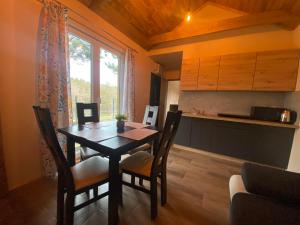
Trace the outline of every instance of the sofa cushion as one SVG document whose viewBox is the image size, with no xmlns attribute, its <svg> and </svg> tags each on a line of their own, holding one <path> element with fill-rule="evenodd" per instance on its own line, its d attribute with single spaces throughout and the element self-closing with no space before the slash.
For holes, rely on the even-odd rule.
<svg viewBox="0 0 300 225">
<path fill-rule="evenodd" d="M 230 225 L 300 225 L 300 208 L 291 204 L 282 203 L 276 200 L 264 197 L 265 196 L 256 195 L 248 193 L 238 193 L 233 196 L 230 208 Z"/>
<path fill-rule="evenodd" d="M 287 171 L 277 168 L 250 163 L 244 163 L 241 171 L 243 182 L 247 191 L 256 194 L 261 195 L 283 201 L 290 203 L 300 204 L 300 174 Z"/>
</svg>

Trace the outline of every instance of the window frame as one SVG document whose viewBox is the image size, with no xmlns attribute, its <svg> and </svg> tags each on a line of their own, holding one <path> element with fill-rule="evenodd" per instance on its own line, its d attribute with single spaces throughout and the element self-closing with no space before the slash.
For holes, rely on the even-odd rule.
<svg viewBox="0 0 300 225">
<path fill-rule="evenodd" d="M 87 31 L 87 29 L 76 24 L 76 29 L 72 26 L 68 26 L 68 35 L 70 34 L 82 39 L 83 40 L 89 42 L 91 45 L 91 102 L 97 102 L 100 110 L 101 97 L 100 94 L 100 59 L 101 49 L 107 50 L 117 56 L 119 60 L 118 83 L 118 109 L 121 110 L 122 104 L 122 96 L 123 90 L 122 86 L 123 80 L 125 57 L 125 49 L 118 46 L 113 43 L 106 43 L 109 42 L 105 40 L 101 36 L 94 33 L 90 31 Z"/>
</svg>

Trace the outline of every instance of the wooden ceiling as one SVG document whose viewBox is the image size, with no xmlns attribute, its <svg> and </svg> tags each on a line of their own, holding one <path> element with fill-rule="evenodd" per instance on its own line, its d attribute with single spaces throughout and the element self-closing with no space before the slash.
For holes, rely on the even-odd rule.
<svg viewBox="0 0 300 225">
<path fill-rule="evenodd" d="M 270 24 L 274 24 L 279 25 L 286 29 L 290 30 L 295 29 L 300 22 L 300 0 L 206 0 L 116 0 L 78 0 L 80 1 L 107 21 L 136 42 L 146 49 L 148 49 L 161 43 L 219 32 L 247 27 Z M 245 15 L 234 18 L 226 19 L 222 21 L 216 21 L 212 23 L 194 24 L 186 28 L 182 25 L 188 11 L 194 12 L 208 2 L 212 2 L 228 9 L 242 11 Z"/>
</svg>

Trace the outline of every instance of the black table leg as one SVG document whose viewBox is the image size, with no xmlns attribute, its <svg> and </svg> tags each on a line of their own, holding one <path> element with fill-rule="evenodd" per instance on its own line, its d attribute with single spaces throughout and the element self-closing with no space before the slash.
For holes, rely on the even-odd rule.
<svg viewBox="0 0 300 225">
<path fill-rule="evenodd" d="M 109 200 L 108 205 L 109 209 L 108 216 L 108 224 L 111 225 L 117 225 L 118 223 L 118 207 L 120 199 L 119 200 L 120 196 L 119 194 L 121 182 L 120 183 L 119 164 L 120 156 L 118 155 L 113 155 L 109 157 L 109 173 L 110 177 L 109 186 Z"/>
<path fill-rule="evenodd" d="M 72 138 L 68 137 L 67 138 L 67 159 L 70 166 L 74 166 L 75 164 L 75 142 Z"/>
</svg>

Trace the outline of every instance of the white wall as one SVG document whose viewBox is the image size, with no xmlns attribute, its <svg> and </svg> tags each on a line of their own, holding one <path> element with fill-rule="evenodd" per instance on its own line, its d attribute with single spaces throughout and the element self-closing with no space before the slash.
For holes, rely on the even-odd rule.
<svg viewBox="0 0 300 225">
<path fill-rule="evenodd" d="M 297 129 L 295 132 L 290 158 L 288 168 L 288 170 L 296 172 L 300 172 L 300 129 Z M 297 122 L 299 125 L 300 109 L 300 91 L 299 91 L 287 94 L 285 101 L 285 106 L 294 110 L 298 112 L 298 122 Z M 298 26 L 298 27 L 293 33 L 293 41 L 295 45 L 299 48 L 300 48 L 300 26 Z M 298 69 L 298 76 L 300 76 L 300 72 Z M 300 64 L 299 67 L 300 69 Z"/>
<path fill-rule="evenodd" d="M 295 132 L 293 144 L 290 157 L 288 168 L 288 170 L 296 172 L 300 172 L 300 130 L 298 129 L 297 128 Z M 298 120 L 299 122 L 300 112 L 300 92 L 296 92 L 288 94 L 285 100 L 285 107 L 292 109 L 298 112 Z"/>
<path fill-rule="evenodd" d="M 1 28 L 0 45 L 1 80 L 0 85 L 1 111 L 0 111 L 3 140 L 3 145 L 5 164 L 9 187 L 11 189 L 24 184 L 41 176 L 41 168 L 39 148 L 39 133 L 36 127 L 32 106 L 35 102 L 35 68 L 36 34 L 38 23 L 40 4 L 36 1 L 25 0 L 21 1 L 11 0 L 9 1 L 0 1 L 0 24 Z"/>
</svg>

